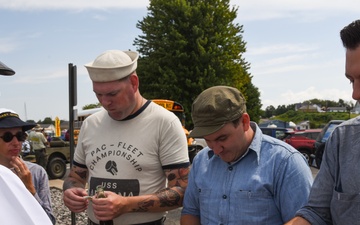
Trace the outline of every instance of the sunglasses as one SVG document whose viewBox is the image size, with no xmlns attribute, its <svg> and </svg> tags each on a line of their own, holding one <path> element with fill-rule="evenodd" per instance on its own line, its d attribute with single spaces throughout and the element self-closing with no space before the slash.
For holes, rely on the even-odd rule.
<svg viewBox="0 0 360 225">
<path fill-rule="evenodd" d="M 18 131 L 20 132 L 18 132 L 14 135 L 10 132 L 5 132 L 2 137 L 1 135 L 0 138 L 1 138 L 7 143 L 12 141 L 15 136 L 19 142 L 21 142 L 25 141 L 26 137 L 25 138 L 24 132 Z"/>
</svg>

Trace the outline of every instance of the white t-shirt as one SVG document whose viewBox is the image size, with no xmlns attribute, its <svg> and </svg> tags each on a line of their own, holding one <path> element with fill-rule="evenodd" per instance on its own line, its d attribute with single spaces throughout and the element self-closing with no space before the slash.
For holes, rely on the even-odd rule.
<svg viewBox="0 0 360 225">
<path fill-rule="evenodd" d="M 26 188 L 22 182 L 11 170 L 1 165 L 0 166 L 0 224 L 19 225 L 53 225 L 48 216 L 40 205 L 37 201 Z"/>
<path fill-rule="evenodd" d="M 109 117 L 107 111 L 103 110 L 94 114 L 86 119 L 81 128 L 76 149 L 74 156 L 74 163 L 78 166 L 86 166 L 89 171 L 89 195 L 93 195 L 97 185 L 105 186 L 105 190 L 109 190 L 124 196 L 135 196 L 154 193 L 166 187 L 166 177 L 164 171 L 167 168 L 177 168 L 189 162 L 186 137 L 180 121 L 173 113 L 150 101 L 129 119 L 121 121 L 116 121 Z M 157 220 L 163 216 L 164 212 L 158 213 L 128 213 L 114 219 L 114 224 L 118 225 L 123 224 L 134 224 L 147 222 Z M 98 222 L 93 214 L 91 202 L 88 209 L 88 215 L 92 221 Z"/>
</svg>

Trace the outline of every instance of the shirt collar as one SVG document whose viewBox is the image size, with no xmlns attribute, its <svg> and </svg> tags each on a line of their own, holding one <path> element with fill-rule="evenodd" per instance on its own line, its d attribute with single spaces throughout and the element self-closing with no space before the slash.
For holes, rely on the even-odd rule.
<svg viewBox="0 0 360 225">
<path fill-rule="evenodd" d="M 257 161 L 259 164 L 260 159 L 261 143 L 262 137 L 263 135 L 260 129 L 256 123 L 254 122 L 250 122 L 251 129 L 255 130 L 254 131 L 254 136 L 252 141 L 249 147 L 243 156 L 239 158 L 239 159 L 232 163 L 230 164 L 232 165 L 237 163 L 238 162 L 248 154 L 250 150 L 254 151 L 256 153 L 257 157 Z M 215 155 L 213 150 L 209 149 L 208 150 L 208 158 L 210 159 L 215 156 L 215 157 L 219 157 Z"/>
<path fill-rule="evenodd" d="M 258 126 L 255 122 L 251 122 L 250 125 L 251 127 L 254 131 L 254 136 L 252 141 L 249 147 L 249 149 L 255 152 L 257 156 L 257 161 L 259 165 L 260 157 L 261 145 L 263 136 L 262 132 Z"/>
</svg>

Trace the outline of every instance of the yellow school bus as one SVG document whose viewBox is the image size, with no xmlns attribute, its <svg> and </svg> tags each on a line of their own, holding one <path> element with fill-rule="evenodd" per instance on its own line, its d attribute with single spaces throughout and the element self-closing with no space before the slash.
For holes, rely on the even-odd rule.
<svg viewBox="0 0 360 225">
<path fill-rule="evenodd" d="M 152 101 L 157 104 L 172 112 L 178 117 L 181 122 L 182 125 L 185 129 L 185 112 L 183 106 L 179 103 L 171 100 L 159 99 L 153 99 Z"/>
<path fill-rule="evenodd" d="M 185 111 L 182 105 L 179 103 L 172 100 L 162 99 L 153 99 L 152 101 L 157 104 L 172 112 L 178 117 L 181 122 L 182 125 L 187 139 L 189 155 L 190 160 L 192 163 L 192 160 L 196 153 L 196 148 L 193 144 L 194 139 L 189 137 L 189 132 L 185 127 Z"/>
</svg>

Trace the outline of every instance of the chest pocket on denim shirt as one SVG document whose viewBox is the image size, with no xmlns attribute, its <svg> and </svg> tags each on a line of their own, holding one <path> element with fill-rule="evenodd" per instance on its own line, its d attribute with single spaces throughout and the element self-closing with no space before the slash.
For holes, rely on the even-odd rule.
<svg viewBox="0 0 360 225">
<path fill-rule="evenodd" d="M 269 217 L 272 219 L 277 220 L 276 216 L 272 217 L 271 215 L 277 215 L 279 214 L 275 204 L 274 203 L 273 197 L 271 193 L 266 191 L 257 191 L 239 190 L 231 196 L 230 209 L 230 215 L 235 215 L 235 220 L 241 221 L 243 222 L 238 224 L 253 224 L 251 225 L 257 224 L 261 225 L 265 224 L 269 224 L 268 222 Z"/>
</svg>

